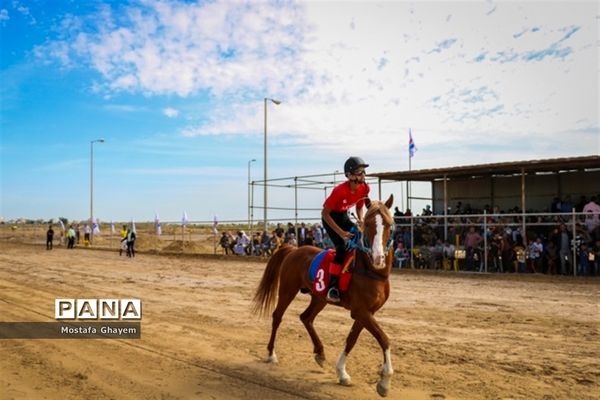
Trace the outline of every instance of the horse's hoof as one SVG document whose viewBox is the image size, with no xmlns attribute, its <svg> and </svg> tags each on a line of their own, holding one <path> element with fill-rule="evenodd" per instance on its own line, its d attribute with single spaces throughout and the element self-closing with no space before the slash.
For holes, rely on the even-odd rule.
<svg viewBox="0 0 600 400">
<path fill-rule="evenodd" d="M 380 380 L 377 385 L 377 391 L 379 395 L 383 397 L 387 397 L 389 390 L 389 388 L 384 386 Z"/>
<path fill-rule="evenodd" d="M 274 354 L 269 356 L 268 356 L 265 361 L 267 363 L 273 364 L 277 364 L 278 362 L 277 356 Z"/>
<path fill-rule="evenodd" d="M 325 354 L 315 354 L 314 358 L 316 362 L 319 366 L 323 368 L 325 363 L 326 359 L 324 355 Z"/>
<path fill-rule="evenodd" d="M 342 378 L 339 380 L 339 384 L 343 386 L 352 386 L 352 381 L 350 377 L 349 376 L 346 378 Z"/>
</svg>

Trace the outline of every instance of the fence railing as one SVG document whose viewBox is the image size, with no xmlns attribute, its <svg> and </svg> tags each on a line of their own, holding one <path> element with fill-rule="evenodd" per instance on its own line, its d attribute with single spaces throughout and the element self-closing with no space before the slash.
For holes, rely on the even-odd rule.
<svg viewBox="0 0 600 400">
<path fill-rule="evenodd" d="M 571 254 L 570 262 L 573 275 L 577 275 L 577 257 L 586 236 L 592 239 L 592 230 L 600 230 L 600 212 L 578 212 L 574 210 L 570 213 L 534 213 L 490 214 L 486 212 L 482 214 L 468 214 L 417 216 L 395 216 L 396 226 L 396 235 L 400 231 L 410 231 L 409 240 L 404 239 L 405 245 L 409 248 L 410 266 L 415 268 L 415 249 L 420 246 L 434 243 L 425 243 L 421 240 L 415 241 L 415 234 L 420 230 L 435 229 L 439 235 L 442 231 L 444 241 L 453 244 L 457 250 L 466 251 L 464 240 L 464 230 L 473 227 L 481 236 L 483 254 L 480 259 L 481 267 L 480 272 L 488 272 L 489 268 L 490 239 L 497 234 L 505 234 L 509 230 L 513 237 L 519 236 L 526 255 L 529 241 L 541 236 L 547 241 L 553 239 L 547 227 L 558 228 L 563 224 L 567 230 L 568 244 Z M 597 267 L 598 259 L 595 253 L 589 258 Z M 463 258 L 463 252 L 458 255 Z M 470 256 L 465 252 L 464 257 Z M 497 227 L 504 228 L 498 231 Z M 595 239 L 600 240 L 600 235 Z"/>
</svg>

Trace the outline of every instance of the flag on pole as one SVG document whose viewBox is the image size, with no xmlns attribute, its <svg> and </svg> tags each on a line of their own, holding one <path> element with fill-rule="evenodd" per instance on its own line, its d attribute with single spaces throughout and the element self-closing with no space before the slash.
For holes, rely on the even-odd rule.
<svg viewBox="0 0 600 400">
<path fill-rule="evenodd" d="M 59 217 L 59 222 L 61 230 L 61 231 L 65 231 L 65 227 L 63 222 Z"/>
<path fill-rule="evenodd" d="M 155 213 L 155 227 L 156 235 L 159 236 L 160 236 L 162 232 L 159 217 L 157 213 Z"/>
<path fill-rule="evenodd" d="M 113 236 L 116 232 L 115 226 L 113 221 L 111 221 L 111 233 Z"/>
<path fill-rule="evenodd" d="M 409 130 L 409 157 L 412 158 L 417 150 L 412 137 L 412 133 L 410 127 Z"/>
<path fill-rule="evenodd" d="M 217 228 L 218 224 L 218 220 L 216 215 L 214 215 L 212 231 L 215 236 L 218 232 Z"/>
<path fill-rule="evenodd" d="M 188 223 L 189 222 L 188 217 L 186 212 L 184 210 L 181 221 L 182 225 L 182 226 L 186 226 Z"/>
<path fill-rule="evenodd" d="M 137 234 L 136 229 L 135 223 L 133 219 L 131 221 L 131 229 L 133 233 Z"/>
<path fill-rule="evenodd" d="M 100 234 L 100 230 L 97 218 L 94 218 L 92 224 L 92 231 L 94 235 L 98 235 Z"/>
</svg>

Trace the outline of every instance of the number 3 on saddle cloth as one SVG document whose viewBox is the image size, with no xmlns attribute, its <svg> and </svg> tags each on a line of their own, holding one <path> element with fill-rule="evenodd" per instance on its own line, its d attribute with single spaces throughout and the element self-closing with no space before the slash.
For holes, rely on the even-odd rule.
<svg viewBox="0 0 600 400">
<path fill-rule="evenodd" d="M 329 250 L 324 250 L 317 254 L 310 264 L 309 273 L 309 278 L 312 285 L 311 291 L 319 295 L 326 295 L 329 285 L 330 274 L 329 273 L 329 265 L 333 260 L 336 253 L 334 249 L 327 249 Z M 339 281 L 339 288 L 341 292 L 346 292 L 348 289 L 352 274 L 349 267 L 351 262 L 353 261 L 355 250 L 347 250 Z"/>
</svg>

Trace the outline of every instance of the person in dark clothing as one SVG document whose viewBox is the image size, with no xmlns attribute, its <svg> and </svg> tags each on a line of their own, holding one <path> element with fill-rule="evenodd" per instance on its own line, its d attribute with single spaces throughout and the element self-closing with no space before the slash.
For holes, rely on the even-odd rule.
<svg viewBox="0 0 600 400">
<path fill-rule="evenodd" d="M 46 244 L 47 250 L 52 250 L 53 248 L 53 244 L 54 230 L 52 229 L 52 225 L 49 225 L 49 227 L 47 233 L 47 237 Z"/>
<path fill-rule="evenodd" d="M 127 256 L 130 257 L 135 257 L 135 245 L 136 235 L 135 231 L 131 228 L 129 228 L 127 234 L 126 240 L 127 246 Z"/>
<path fill-rule="evenodd" d="M 355 225 L 348 216 L 348 211 L 356 205 L 356 214 L 358 223 L 362 225 L 363 213 L 363 208 L 370 189 L 365 180 L 365 168 L 369 166 L 360 157 L 351 157 L 344 163 L 344 173 L 348 180 L 335 187 L 329 196 L 325 201 L 322 212 L 322 219 L 324 226 L 336 249 L 336 255 L 329 267 L 330 279 L 327 299 L 332 302 L 339 302 L 340 298 L 338 286 L 339 278 L 346 253 L 345 244 L 353 235 L 350 231 Z"/>
</svg>

